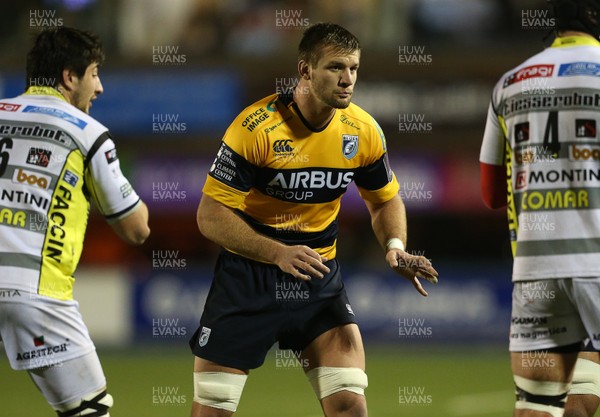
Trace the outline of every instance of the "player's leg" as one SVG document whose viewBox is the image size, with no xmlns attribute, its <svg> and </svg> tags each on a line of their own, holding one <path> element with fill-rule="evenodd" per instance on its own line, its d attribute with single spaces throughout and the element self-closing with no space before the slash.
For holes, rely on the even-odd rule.
<svg viewBox="0 0 600 417">
<path fill-rule="evenodd" d="M 517 399 L 514 417 L 562 417 L 570 384 L 572 374 L 577 356 L 578 345 L 573 345 L 571 352 L 555 352 L 544 350 L 511 353 L 512 370 L 516 388 Z"/>
<path fill-rule="evenodd" d="M 600 352 L 596 351 L 580 352 L 575 367 L 571 389 L 567 401 L 564 417 L 593 417 L 600 405 Z"/>
<path fill-rule="evenodd" d="M 575 301 L 573 279 L 550 279 L 544 280 L 514 282 L 510 336 L 510 345 L 512 368 L 516 392 L 515 417 L 562 417 L 578 352 L 581 347 L 581 342 L 588 336 L 578 310 L 578 305 Z"/>
<path fill-rule="evenodd" d="M 238 405 L 249 370 L 261 366 L 269 349 L 275 342 L 280 328 L 287 318 L 276 310 L 277 304 L 273 299 L 274 290 L 264 290 L 275 285 L 276 277 L 281 273 L 277 266 L 264 264 L 246 259 L 228 252 L 223 252 L 218 259 L 214 278 L 204 308 L 199 327 L 190 340 L 190 346 L 195 357 L 194 368 L 194 399 L 191 417 L 227 417 L 233 415 Z"/>
<path fill-rule="evenodd" d="M 113 402 L 112 398 L 106 391 L 106 380 L 96 352 L 80 313 L 76 302 L 57 300 L 28 293 L 22 292 L 19 296 L 11 300 L 0 304 L 0 326 L 5 347 L 12 368 L 16 370 L 26 370 L 35 384 L 52 407 L 62 416 L 108 416 Z"/>
<path fill-rule="evenodd" d="M 367 409 L 364 391 L 367 385 L 367 377 L 365 373 L 365 355 L 361 336 L 357 325 L 353 323 L 332 328 L 319 336 L 308 345 L 301 353 L 300 357 L 303 363 L 307 363 L 306 373 L 320 401 L 326 417 L 367 417 Z"/>
<path fill-rule="evenodd" d="M 28 373 L 33 381 L 50 405 L 56 410 L 59 417 L 81 416 L 98 417 L 109 417 L 109 409 L 113 404 L 112 396 L 106 391 L 106 381 L 97 354 L 93 351 L 83 356 L 63 362 L 59 362 L 50 366 L 29 370 Z"/>
<path fill-rule="evenodd" d="M 581 352 L 575 368 L 573 379 L 573 385 L 570 392 L 565 416 L 572 417 L 593 416 L 600 405 L 600 338 L 597 337 L 600 333 L 600 302 L 600 278 L 596 277 L 576 278 L 572 279 L 573 287 L 573 298 L 576 302 L 578 311 L 588 335 L 592 336 Z"/>
<path fill-rule="evenodd" d="M 194 394 L 191 417 L 228 417 L 233 415 L 239 403 L 248 372 L 229 367 L 221 366 L 213 362 L 197 357 L 195 357 L 194 364 Z"/>
</svg>

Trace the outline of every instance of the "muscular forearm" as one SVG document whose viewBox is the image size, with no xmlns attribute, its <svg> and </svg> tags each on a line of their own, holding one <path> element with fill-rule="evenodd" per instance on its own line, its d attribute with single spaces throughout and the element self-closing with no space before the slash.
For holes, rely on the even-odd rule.
<svg viewBox="0 0 600 417">
<path fill-rule="evenodd" d="M 384 204 L 375 204 L 367 202 L 367 206 L 369 209 L 371 216 L 372 227 L 376 237 L 382 248 L 386 248 L 387 241 L 392 238 L 400 238 L 406 246 L 407 237 L 406 214 L 404 205 L 400 197 L 398 195 Z"/>
<path fill-rule="evenodd" d="M 255 231 L 242 219 L 229 208 L 208 197 L 203 197 L 198 210 L 197 217 L 197 221 L 200 231 L 206 238 L 241 255 L 253 259 L 271 263 L 275 263 L 275 256 L 284 244 L 260 234 Z"/>
</svg>

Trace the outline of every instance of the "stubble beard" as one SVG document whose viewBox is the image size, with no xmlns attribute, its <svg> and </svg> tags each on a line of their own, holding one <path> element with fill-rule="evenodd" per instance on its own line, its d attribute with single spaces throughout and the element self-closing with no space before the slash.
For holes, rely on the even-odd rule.
<svg viewBox="0 0 600 417">
<path fill-rule="evenodd" d="M 345 109 L 350 105 L 351 101 L 352 95 L 346 99 L 340 99 L 336 98 L 334 92 L 325 92 L 324 89 L 317 85 L 315 85 L 315 94 L 318 99 L 327 105 L 333 108 L 338 109 Z"/>
</svg>

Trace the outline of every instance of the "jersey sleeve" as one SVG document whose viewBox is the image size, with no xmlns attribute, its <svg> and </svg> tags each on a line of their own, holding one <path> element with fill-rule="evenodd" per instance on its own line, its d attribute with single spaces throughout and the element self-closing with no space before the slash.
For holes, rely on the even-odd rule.
<svg viewBox="0 0 600 417">
<path fill-rule="evenodd" d="M 133 211 L 141 202 L 139 197 L 125 176 L 121 172 L 119 160 L 117 156 L 115 144 L 111 138 L 109 133 L 105 132 L 96 141 L 87 155 L 85 179 L 87 189 L 101 213 L 110 221 L 116 221 L 125 217 Z"/>
<path fill-rule="evenodd" d="M 375 203 L 383 203 L 393 198 L 399 192 L 399 184 L 390 166 L 387 151 L 386 141 L 383 132 L 375 120 L 373 118 L 374 128 L 374 132 L 369 138 L 367 145 L 367 152 L 366 159 L 368 165 L 358 168 L 354 178 L 360 194 L 363 199 Z"/>
<path fill-rule="evenodd" d="M 240 119 L 244 119 L 241 115 L 230 125 L 223 138 L 219 150 L 207 176 L 203 189 L 204 194 L 227 206 L 235 209 L 241 205 L 255 182 L 257 167 L 264 158 L 258 143 L 259 139 L 257 134 L 250 134 L 241 124 Z"/>
<path fill-rule="evenodd" d="M 493 103 L 489 104 L 487 119 L 480 153 L 480 162 L 491 165 L 501 166 L 504 164 L 505 144 L 505 135 L 502 123 L 494 108 Z"/>
</svg>

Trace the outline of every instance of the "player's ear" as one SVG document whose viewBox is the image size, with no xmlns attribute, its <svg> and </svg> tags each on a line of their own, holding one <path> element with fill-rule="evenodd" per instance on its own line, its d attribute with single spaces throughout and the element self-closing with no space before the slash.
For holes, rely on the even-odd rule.
<svg viewBox="0 0 600 417">
<path fill-rule="evenodd" d="M 75 88 L 76 84 L 74 83 L 78 82 L 79 78 L 75 72 L 75 71 L 71 69 L 66 68 L 62 70 L 62 75 L 61 73 L 62 78 L 60 81 L 59 85 L 62 84 L 62 85 L 67 91 L 71 91 Z"/>
<path fill-rule="evenodd" d="M 306 61 L 302 60 L 301 59 L 298 63 L 298 72 L 301 78 L 308 80 L 310 79 L 310 66 Z"/>
</svg>

